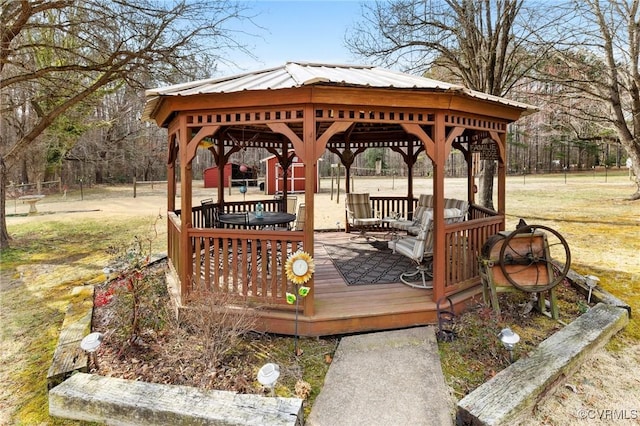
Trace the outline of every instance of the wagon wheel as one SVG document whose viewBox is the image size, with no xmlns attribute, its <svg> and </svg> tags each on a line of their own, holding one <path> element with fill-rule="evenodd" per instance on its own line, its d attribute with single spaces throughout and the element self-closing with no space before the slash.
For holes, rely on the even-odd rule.
<svg viewBox="0 0 640 426">
<path fill-rule="evenodd" d="M 548 227 L 540 225 L 528 225 L 519 228 L 506 237 L 500 250 L 499 263 L 502 272 L 507 281 L 515 287 L 526 292 L 543 292 L 551 289 L 564 280 L 570 268 L 571 257 L 569 247 L 564 237 L 554 230 Z M 527 275 L 533 277 L 534 283 L 525 283 L 518 282 L 519 276 Z M 541 248 L 539 242 L 542 235 L 543 246 Z M 517 235 L 518 245 L 514 244 Z M 535 239 L 538 243 L 534 244 Z"/>
</svg>

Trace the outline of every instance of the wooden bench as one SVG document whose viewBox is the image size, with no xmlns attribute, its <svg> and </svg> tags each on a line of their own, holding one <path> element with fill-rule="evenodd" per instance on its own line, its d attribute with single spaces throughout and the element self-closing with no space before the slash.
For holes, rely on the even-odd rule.
<svg viewBox="0 0 640 426">
<path fill-rule="evenodd" d="M 77 373 L 53 389 L 49 393 L 49 411 L 51 416 L 111 424 L 146 425 L 257 425 L 290 426 L 301 425 L 303 421 L 303 400 L 296 398 L 264 397 L 259 395 L 248 395 L 216 390 L 200 390 L 192 387 L 156 384 L 81 373 Z"/>
<path fill-rule="evenodd" d="M 528 357 L 523 357 L 463 398 L 457 405 L 457 425 L 502 425 L 515 424 L 527 416 L 541 399 L 570 376 L 579 368 L 586 357 L 608 342 L 613 335 L 626 326 L 629 320 L 629 314 L 626 309 L 599 303 L 573 322 L 541 343 Z"/>
</svg>

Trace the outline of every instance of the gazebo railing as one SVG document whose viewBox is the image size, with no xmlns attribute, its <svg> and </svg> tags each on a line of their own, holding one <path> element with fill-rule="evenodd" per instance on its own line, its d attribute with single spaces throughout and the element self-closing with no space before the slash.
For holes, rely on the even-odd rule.
<svg viewBox="0 0 640 426">
<path fill-rule="evenodd" d="M 373 210 L 379 214 L 381 218 L 390 217 L 395 213 L 406 219 L 409 214 L 413 212 L 418 201 L 417 197 L 413 199 L 412 203 L 407 203 L 407 197 L 393 196 L 370 196 L 370 200 Z"/>
<path fill-rule="evenodd" d="M 255 305 L 265 305 L 286 307 L 287 282 L 284 264 L 288 256 L 303 247 L 303 231 L 268 231 L 248 229 L 240 230 L 196 227 L 188 230 L 192 253 L 180 253 L 180 217 L 171 211 L 168 216 L 168 243 L 169 257 L 177 273 L 181 276 L 181 256 L 189 256 L 192 260 L 192 273 L 190 281 L 186 287 L 187 291 L 205 289 L 215 292 L 223 292 Z M 504 218 L 491 211 L 474 205 L 470 210 L 473 219 L 457 223 L 445 225 L 445 243 L 447 271 L 445 275 L 445 294 L 452 294 L 479 284 L 478 255 L 489 237 L 501 231 Z M 406 197 L 376 197 L 374 201 L 382 212 L 402 211 L 406 207 Z M 199 205 L 193 208 L 201 216 Z M 272 208 L 280 201 L 273 199 Z"/>
<path fill-rule="evenodd" d="M 251 211 L 255 211 L 258 203 L 262 203 L 264 211 L 271 211 L 275 212 L 280 211 L 286 211 L 283 199 L 267 199 L 263 200 L 238 201 L 230 202 L 224 202 L 224 211 L 231 213 L 236 212 Z"/>
<path fill-rule="evenodd" d="M 478 262 L 478 257 L 483 246 L 489 237 L 500 232 L 503 221 L 503 216 L 493 216 L 484 218 L 445 225 L 445 246 L 448 271 L 445 275 L 445 294 L 451 294 L 461 291 L 477 284 L 480 280 Z"/>
<path fill-rule="evenodd" d="M 496 211 L 486 208 L 476 204 L 471 204 L 469 210 L 469 218 L 470 220 L 494 217 L 498 215 Z"/>
<path fill-rule="evenodd" d="M 187 283 L 183 283 L 183 299 L 190 291 L 201 290 L 224 293 L 232 298 L 249 303 L 255 306 L 277 306 L 284 309 L 290 308 L 286 303 L 287 281 L 284 267 L 287 257 L 303 247 L 303 231 L 269 231 L 246 229 L 241 230 L 205 227 L 201 206 L 194 206 L 192 216 L 194 226 L 188 230 L 191 253 L 183 253 L 180 249 L 181 225 L 180 210 L 168 213 L 168 256 L 178 277 L 183 277 L 182 264 L 185 255 L 191 259 L 192 273 Z M 239 203 L 225 203 L 225 211 L 242 211 L 238 206 L 247 204 Z M 267 207 L 276 210 L 280 208 L 281 200 L 268 200 Z M 257 201 L 250 204 L 255 208 Z"/>
<path fill-rule="evenodd" d="M 285 264 L 287 257 L 303 247 L 303 231 L 267 231 L 244 229 L 240 232 L 232 229 L 207 229 L 191 228 L 188 232 L 194 249 L 193 258 L 193 271 L 190 290 L 204 290 L 223 293 L 258 306 L 266 305 L 288 307 L 286 303 L 287 282 L 285 270 Z"/>
<path fill-rule="evenodd" d="M 231 213 L 247 211 L 255 211 L 258 203 L 262 203 L 263 205 L 264 211 L 283 211 L 284 201 L 280 199 L 268 199 L 264 200 L 256 200 L 232 202 L 224 202 L 224 213 Z M 205 223 L 203 211 L 203 207 L 199 205 L 194 205 L 192 208 L 192 226 L 198 228 L 205 228 Z M 181 210 L 179 209 L 174 212 L 179 218 L 181 215 Z M 208 207 L 219 207 L 218 202 Z"/>
</svg>

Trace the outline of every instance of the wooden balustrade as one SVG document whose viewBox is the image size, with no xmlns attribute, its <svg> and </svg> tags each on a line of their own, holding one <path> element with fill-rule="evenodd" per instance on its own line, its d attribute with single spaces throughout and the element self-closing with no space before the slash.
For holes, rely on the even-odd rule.
<svg viewBox="0 0 640 426">
<path fill-rule="evenodd" d="M 453 224 L 445 225 L 445 246 L 448 269 L 445 275 L 445 294 L 451 294 L 468 288 L 478 283 L 479 275 L 477 259 L 483 246 L 489 237 L 500 232 L 503 219 L 500 215 L 487 218 L 461 222 Z"/>
<path fill-rule="evenodd" d="M 257 200 L 233 202 L 225 202 L 223 211 L 226 213 L 232 213 L 248 211 L 255 211 L 258 203 L 262 203 L 263 205 L 264 211 L 283 211 L 283 200 L 277 199 L 268 199 L 264 200 Z M 192 226 L 196 228 L 206 228 L 203 212 L 203 206 L 197 205 L 192 207 Z M 216 203 L 206 207 L 214 207 L 218 208 L 220 204 Z M 178 217 L 181 215 L 181 210 L 176 210 L 175 213 Z"/>
<path fill-rule="evenodd" d="M 413 212 L 417 203 L 418 199 L 414 198 L 412 203 L 407 203 L 407 197 L 382 197 L 370 196 L 370 200 L 373 210 L 379 214 L 381 218 L 390 217 L 395 213 L 399 213 L 401 217 L 405 218 L 409 217 L 409 213 Z M 386 227 L 388 224 L 382 224 Z"/>
<path fill-rule="evenodd" d="M 224 211 L 230 213 L 248 211 L 255 211 L 258 203 L 262 203 L 264 211 L 272 211 L 276 212 L 281 211 L 287 211 L 283 204 L 285 202 L 281 199 L 267 199 L 265 200 L 255 200 L 247 201 L 229 202 L 225 202 L 224 207 Z"/>
<path fill-rule="evenodd" d="M 190 283 L 183 287 L 189 291 L 193 289 L 204 289 L 215 292 L 224 292 L 257 306 L 269 306 L 286 307 L 287 282 L 284 265 L 288 256 L 303 247 L 303 233 L 295 231 L 274 231 L 270 230 L 205 228 L 201 206 L 194 206 L 192 216 L 194 226 L 188 232 L 191 243 L 192 253 L 180 253 L 180 211 L 168 215 L 169 258 L 180 276 L 180 256 L 192 257 L 193 272 Z M 445 245 L 447 270 L 445 276 L 445 293 L 450 295 L 466 289 L 479 283 L 479 275 L 477 259 L 481 249 L 489 237 L 501 231 L 503 217 L 488 209 L 473 205 L 470 209 L 470 220 L 445 225 Z M 380 212 L 381 217 L 388 217 L 395 211 L 405 217 L 415 208 L 416 198 L 410 208 L 406 197 L 371 197 L 372 207 Z M 225 212 L 254 211 L 258 201 L 225 203 Z M 280 211 L 282 204 L 281 199 L 261 200 L 267 211 Z"/>
<path fill-rule="evenodd" d="M 285 270 L 285 263 L 288 256 L 302 248 L 303 232 L 297 231 L 267 231 L 246 229 L 241 232 L 229 229 L 205 229 L 191 228 L 188 233 L 194 247 L 193 264 L 193 272 L 191 289 L 195 289 L 226 293 L 233 297 L 259 306 L 266 305 L 287 307 L 286 302 L 287 282 Z"/>
<path fill-rule="evenodd" d="M 494 217 L 498 215 L 496 211 L 480 206 L 481 205 L 471 204 L 469 210 L 469 220 L 481 219 L 490 217 Z"/>
</svg>

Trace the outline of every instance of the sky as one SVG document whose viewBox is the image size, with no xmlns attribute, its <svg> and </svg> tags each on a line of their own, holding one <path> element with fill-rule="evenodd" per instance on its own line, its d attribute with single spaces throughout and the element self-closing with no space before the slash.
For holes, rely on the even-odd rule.
<svg viewBox="0 0 640 426">
<path fill-rule="evenodd" d="M 247 3 L 251 8 L 251 12 L 257 15 L 254 20 L 261 29 L 246 29 L 251 35 L 239 35 L 238 39 L 250 49 L 258 60 L 231 52 L 229 57 L 237 66 L 220 64 L 220 75 L 230 75 L 283 65 L 288 61 L 315 62 L 338 64 L 363 63 L 354 59 L 344 44 L 346 30 L 361 18 L 361 0 L 300 0 L 296 1 L 251 1 Z"/>
</svg>

